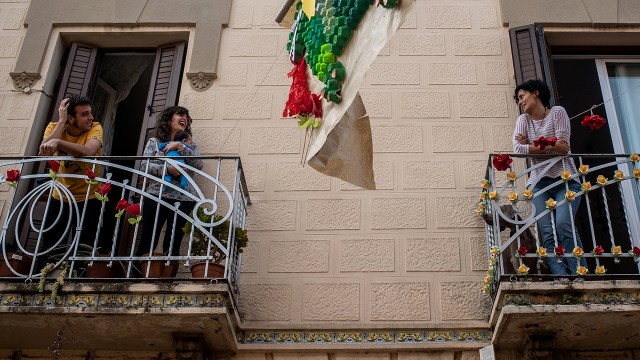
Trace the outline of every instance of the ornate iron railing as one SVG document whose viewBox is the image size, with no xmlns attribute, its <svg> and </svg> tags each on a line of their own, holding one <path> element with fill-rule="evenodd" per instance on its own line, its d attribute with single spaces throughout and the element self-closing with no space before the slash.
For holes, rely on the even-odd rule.
<svg viewBox="0 0 640 360">
<path fill-rule="evenodd" d="M 62 157 L 40 157 L 0 158 L 0 165 L 5 170 L 0 177 L 1 187 L 9 184 L 16 189 L 9 192 L 0 241 L 1 252 L 0 271 L 6 280 L 20 278 L 29 282 L 54 273 L 56 269 L 64 269 L 65 279 L 84 279 L 95 278 L 139 280 L 175 277 L 178 263 L 186 266 L 204 262 L 204 272 L 197 277 L 214 281 L 228 281 L 235 295 L 238 291 L 242 246 L 246 244 L 245 220 L 250 199 L 240 159 L 236 157 L 199 157 L 189 158 L 167 157 L 105 157 L 88 158 Z M 178 249 L 172 237 L 167 252 L 154 254 L 154 249 L 164 240 L 161 236 L 157 242 L 152 237 L 142 233 L 142 223 L 153 221 L 153 234 L 160 233 L 162 224 L 157 223 L 162 210 L 171 212 L 164 231 L 175 232 L 174 222 L 180 219 L 191 225 L 187 226 L 182 248 Z M 103 184 L 110 184 L 111 190 L 104 195 L 97 194 L 100 214 L 90 218 L 88 201 L 78 201 L 61 182 L 70 179 L 86 183 L 86 197 L 96 190 L 106 190 Z M 92 180 L 87 173 L 64 174 L 45 167 L 55 167 L 58 162 L 71 162 L 88 166 L 96 175 Z M 81 243 L 83 229 L 96 227 L 96 234 L 91 234 L 89 243 Z M 172 181 L 168 174 L 169 164 L 177 169 L 181 176 Z M 151 171 L 148 159 L 161 160 L 160 170 Z M 184 163 L 184 159 L 200 161 L 205 166 L 199 169 Z M 140 249 L 141 237 L 151 238 L 149 249 Z M 180 208 L 180 201 L 195 204 L 194 209 Z M 151 212 L 138 214 L 137 204 Z M 221 269 L 221 273 L 214 273 L 213 268 Z M 107 273 L 97 272 L 98 267 Z"/>
<path fill-rule="evenodd" d="M 638 277 L 640 256 L 639 219 L 640 165 L 637 154 L 576 154 L 553 157 L 542 155 L 491 154 L 489 159 L 480 199 L 476 212 L 486 223 L 488 267 L 484 291 L 495 295 L 501 280 L 519 281 L 552 279 L 564 283 L 574 280 L 632 277 Z M 555 220 L 556 211 L 563 206 L 568 206 L 571 212 L 578 202 L 577 214 L 570 224 L 573 246 L 562 250 Z M 579 268 L 565 276 L 548 274 L 548 264 L 552 261 L 564 264 L 570 258 L 575 259 Z M 545 248 L 538 222 L 549 213 L 553 231 L 554 249 Z M 564 199 L 554 202 L 545 202 L 545 209 L 536 209 L 534 203 L 537 198 L 547 195 L 547 191 L 562 185 Z M 554 165 L 562 167 L 563 173 L 552 182 L 537 191 L 531 191 Z M 498 171 L 493 164 L 495 157 L 507 155 L 514 160 L 505 171 Z M 574 159 L 576 171 L 568 171 L 568 158 Z M 575 180 L 579 184 L 579 191 L 570 191 L 570 183 Z M 539 172 L 537 177 L 526 184 L 533 172 Z M 533 158 L 538 159 L 535 165 L 531 166 Z M 582 247 L 577 246 L 581 237 Z"/>
</svg>

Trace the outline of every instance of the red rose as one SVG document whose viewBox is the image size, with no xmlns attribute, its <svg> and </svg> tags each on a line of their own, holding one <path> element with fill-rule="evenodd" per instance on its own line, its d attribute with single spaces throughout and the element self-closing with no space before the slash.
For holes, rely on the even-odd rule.
<svg viewBox="0 0 640 360">
<path fill-rule="evenodd" d="M 16 169 L 17 170 L 8 170 L 7 172 L 6 181 L 13 182 L 15 182 L 19 180 L 20 176 L 20 171 Z"/>
<path fill-rule="evenodd" d="M 557 143 L 557 139 L 556 137 L 546 138 L 543 136 L 539 136 L 541 137 L 537 140 L 533 140 L 533 145 L 540 148 L 540 150 L 544 150 L 546 146 L 553 146 Z"/>
<path fill-rule="evenodd" d="M 561 256 L 564 255 L 565 251 L 565 250 L 564 246 L 560 246 L 562 245 L 555 247 L 554 251 L 557 256 Z"/>
<path fill-rule="evenodd" d="M 601 128 L 606 124 L 606 120 L 598 115 L 586 115 L 581 124 L 584 126 L 591 128 L 591 130 L 596 130 Z"/>
<path fill-rule="evenodd" d="M 111 186 L 110 183 L 103 183 L 97 190 L 100 195 L 105 196 L 111 190 Z"/>
<path fill-rule="evenodd" d="M 517 249 L 518 254 L 521 256 L 525 256 L 528 251 L 527 247 L 523 245 Z"/>
<path fill-rule="evenodd" d="M 640 257 L 640 248 L 636 246 L 634 246 L 632 250 L 633 256 Z"/>
<path fill-rule="evenodd" d="M 49 160 L 48 163 L 52 171 L 57 173 L 59 170 L 60 166 L 60 162 L 52 160 Z"/>
<path fill-rule="evenodd" d="M 504 154 L 502 155 L 497 155 L 493 157 L 493 166 L 499 171 L 503 171 L 509 169 L 509 167 L 512 162 L 512 160 L 508 154 Z"/>
<path fill-rule="evenodd" d="M 127 207 L 126 212 L 131 215 L 136 216 L 140 215 L 140 204 L 132 204 Z"/>
<path fill-rule="evenodd" d="M 116 212 L 118 212 L 127 209 L 129 205 L 129 203 L 123 198 L 117 203 L 116 208 Z"/>
<path fill-rule="evenodd" d="M 86 174 L 89 180 L 93 180 L 95 177 L 96 176 L 93 170 L 89 168 L 87 168 Z"/>
<path fill-rule="evenodd" d="M 600 254 L 604 253 L 604 248 L 603 250 L 602 246 L 596 246 L 598 247 L 594 248 L 593 253 L 596 255 L 602 255 Z"/>
</svg>

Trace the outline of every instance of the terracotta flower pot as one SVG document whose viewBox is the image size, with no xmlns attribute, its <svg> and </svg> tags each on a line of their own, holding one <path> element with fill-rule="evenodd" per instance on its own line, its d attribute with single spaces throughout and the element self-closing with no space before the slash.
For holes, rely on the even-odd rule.
<svg viewBox="0 0 640 360">
<path fill-rule="evenodd" d="M 150 262 L 149 273 L 149 278 L 166 278 L 175 277 L 178 269 L 178 262 L 174 260 L 175 261 L 170 261 L 168 265 L 166 260 L 151 260 L 153 261 L 141 260 L 141 271 L 142 277 L 146 277 L 147 271 L 147 267 Z M 165 255 L 160 253 L 154 253 L 153 256 L 157 257 Z M 143 255 L 144 256 L 148 256 L 148 253 Z"/>
<path fill-rule="evenodd" d="M 13 253 L 7 253 L 8 261 L 12 269 L 21 274 L 25 275 L 29 272 L 31 264 L 31 257 L 16 255 L 15 258 Z M 0 277 L 16 277 L 7 264 L 4 258 L 0 258 Z"/>
<path fill-rule="evenodd" d="M 108 266 L 109 262 L 108 260 L 100 261 L 102 260 L 94 260 L 92 264 L 87 263 L 85 273 L 85 277 L 90 278 L 116 278 L 121 276 L 121 267 L 119 263 L 115 261 L 113 262 L 111 267 Z M 100 255 L 96 254 L 96 257 L 106 257 L 106 255 Z"/>
<path fill-rule="evenodd" d="M 223 265 L 211 263 L 210 262 L 206 276 L 205 274 L 206 262 L 199 262 L 191 265 L 190 268 L 192 274 L 192 278 L 223 278 L 225 269 Z"/>
</svg>

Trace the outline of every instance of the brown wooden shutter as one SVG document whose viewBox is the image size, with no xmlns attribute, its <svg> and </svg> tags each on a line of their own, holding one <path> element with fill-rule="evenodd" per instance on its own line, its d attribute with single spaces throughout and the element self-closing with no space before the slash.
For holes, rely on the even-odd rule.
<svg viewBox="0 0 640 360">
<path fill-rule="evenodd" d="M 149 137 L 153 136 L 157 115 L 166 108 L 177 104 L 183 64 L 184 60 L 185 43 L 181 42 L 175 44 L 160 46 L 157 51 L 150 87 L 147 100 L 147 108 L 145 112 L 145 120 L 143 126 L 143 134 L 141 134 L 138 150 L 138 154 L 143 154 L 144 146 Z"/>
<path fill-rule="evenodd" d="M 62 78 L 60 87 L 55 105 L 54 111 L 57 115 L 57 107 L 63 99 L 71 95 L 79 95 L 89 97 L 91 91 L 97 53 L 97 47 L 74 42 L 71 46 L 68 58 Z"/>
<path fill-rule="evenodd" d="M 551 107 L 555 104 L 556 94 L 552 68 L 551 67 L 549 47 L 545 39 L 542 26 L 538 25 L 529 25 L 513 28 L 509 30 L 516 82 L 518 85 L 529 80 L 538 79 L 544 81 L 549 87 L 551 91 Z"/>
</svg>

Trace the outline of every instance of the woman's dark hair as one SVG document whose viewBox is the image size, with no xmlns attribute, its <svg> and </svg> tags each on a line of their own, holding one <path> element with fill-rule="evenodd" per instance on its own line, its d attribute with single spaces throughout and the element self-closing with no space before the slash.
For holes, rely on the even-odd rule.
<svg viewBox="0 0 640 360">
<path fill-rule="evenodd" d="M 533 93 L 537 91 L 537 95 L 540 100 L 545 107 L 549 107 L 550 103 L 550 99 L 551 95 L 549 87 L 541 80 L 529 80 L 517 86 L 514 92 L 514 98 L 517 104 L 518 100 L 518 93 L 520 90 L 524 90 L 528 92 Z"/>
<path fill-rule="evenodd" d="M 156 127 L 156 133 L 155 137 L 164 142 L 173 140 L 170 138 L 171 132 L 171 121 L 174 114 L 182 115 L 186 115 L 187 119 L 187 124 L 184 130 L 190 135 L 192 135 L 191 130 L 191 126 L 192 120 L 187 109 L 183 107 L 179 106 L 174 106 L 167 108 L 161 113 L 157 116 Z"/>
</svg>

